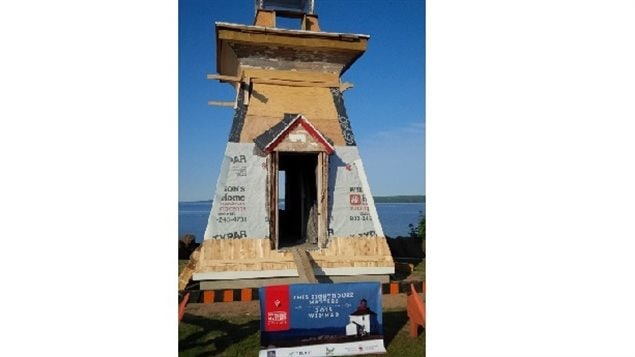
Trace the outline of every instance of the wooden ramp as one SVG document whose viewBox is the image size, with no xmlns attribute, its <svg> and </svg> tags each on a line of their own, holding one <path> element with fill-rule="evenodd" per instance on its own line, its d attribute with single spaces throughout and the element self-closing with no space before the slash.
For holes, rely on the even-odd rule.
<svg viewBox="0 0 635 357">
<path fill-rule="evenodd" d="M 292 249 L 294 260 L 296 264 L 300 280 L 307 283 L 318 283 L 318 281 L 314 274 L 314 273 L 309 257 L 308 253 L 302 248 L 297 247 Z"/>
</svg>

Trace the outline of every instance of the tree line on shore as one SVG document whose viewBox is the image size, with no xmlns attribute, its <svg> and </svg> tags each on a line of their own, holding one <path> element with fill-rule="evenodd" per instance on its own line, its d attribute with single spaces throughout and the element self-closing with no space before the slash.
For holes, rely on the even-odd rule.
<svg viewBox="0 0 635 357">
<path fill-rule="evenodd" d="M 375 203 L 425 203 L 425 195 L 399 195 L 395 196 L 373 196 Z"/>
</svg>

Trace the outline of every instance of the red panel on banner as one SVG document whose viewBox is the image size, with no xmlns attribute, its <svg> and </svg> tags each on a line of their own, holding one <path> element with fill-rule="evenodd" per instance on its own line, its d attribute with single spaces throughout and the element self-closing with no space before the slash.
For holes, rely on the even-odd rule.
<svg viewBox="0 0 635 357">
<path fill-rule="evenodd" d="M 281 286 L 271 286 L 265 288 L 265 302 L 264 306 L 265 308 L 264 315 L 265 319 L 264 324 L 264 330 L 268 332 L 271 331 L 281 331 L 288 330 L 290 325 L 289 322 L 290 318 L 289 313 L 290 309 L 289 298 L 289 285 L 283 285 Z"/>
</svg>

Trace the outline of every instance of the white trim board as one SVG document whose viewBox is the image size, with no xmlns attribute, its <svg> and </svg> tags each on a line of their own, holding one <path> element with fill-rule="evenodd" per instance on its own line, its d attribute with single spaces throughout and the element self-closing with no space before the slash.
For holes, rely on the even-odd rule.
<svg viewBox="0 0 635 357">
<path fill-rule="evenodd" d="M 390 274 L 394 274 L 395 270 L 393 265 L 393 267 L 351 267 L 329 268 L 315 268 L 313 269 L 316 276 L 326 275 L 329 276 L 340 276 L 363 275 L 375 275 Z"/>
<path fill-rule="evenodd" d="M 249 271 L 206 272 L 202 273 L 193 273 L 193 281 L 210 280 L 229 280 L 240 279 L 261 278 L 284 277 L 299 277 L 298 273 L 296 269 L 287 269 L 283 270 Z M 313 268 L 314 272 L 316 276 L 343 276 L 366 275 L 373 275 L 394 274 L 394 267 L 344 267 L 342 268 Z"/>
</svg>

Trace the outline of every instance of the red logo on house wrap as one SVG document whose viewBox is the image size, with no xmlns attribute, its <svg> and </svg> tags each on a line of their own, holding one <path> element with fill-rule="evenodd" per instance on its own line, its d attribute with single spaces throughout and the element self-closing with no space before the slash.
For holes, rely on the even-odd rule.
<svg viewBox="0 0 635 357">
<path fill-rule="evenodd" d="M 360 205 L 362 202 L 362 195 L 360 194 L 350 194 L 349 199 L 350 204 L 353 205 Z"/>
<path fill-rule="evenodd" d="M 265 319 L 264 330 L 267 331 L 281 331 L 289 329 L 289 285 L 282 285 L 280 286 L 271 286 L 265 288 L 265 310 L 263 315 Z"/>
</svg>

